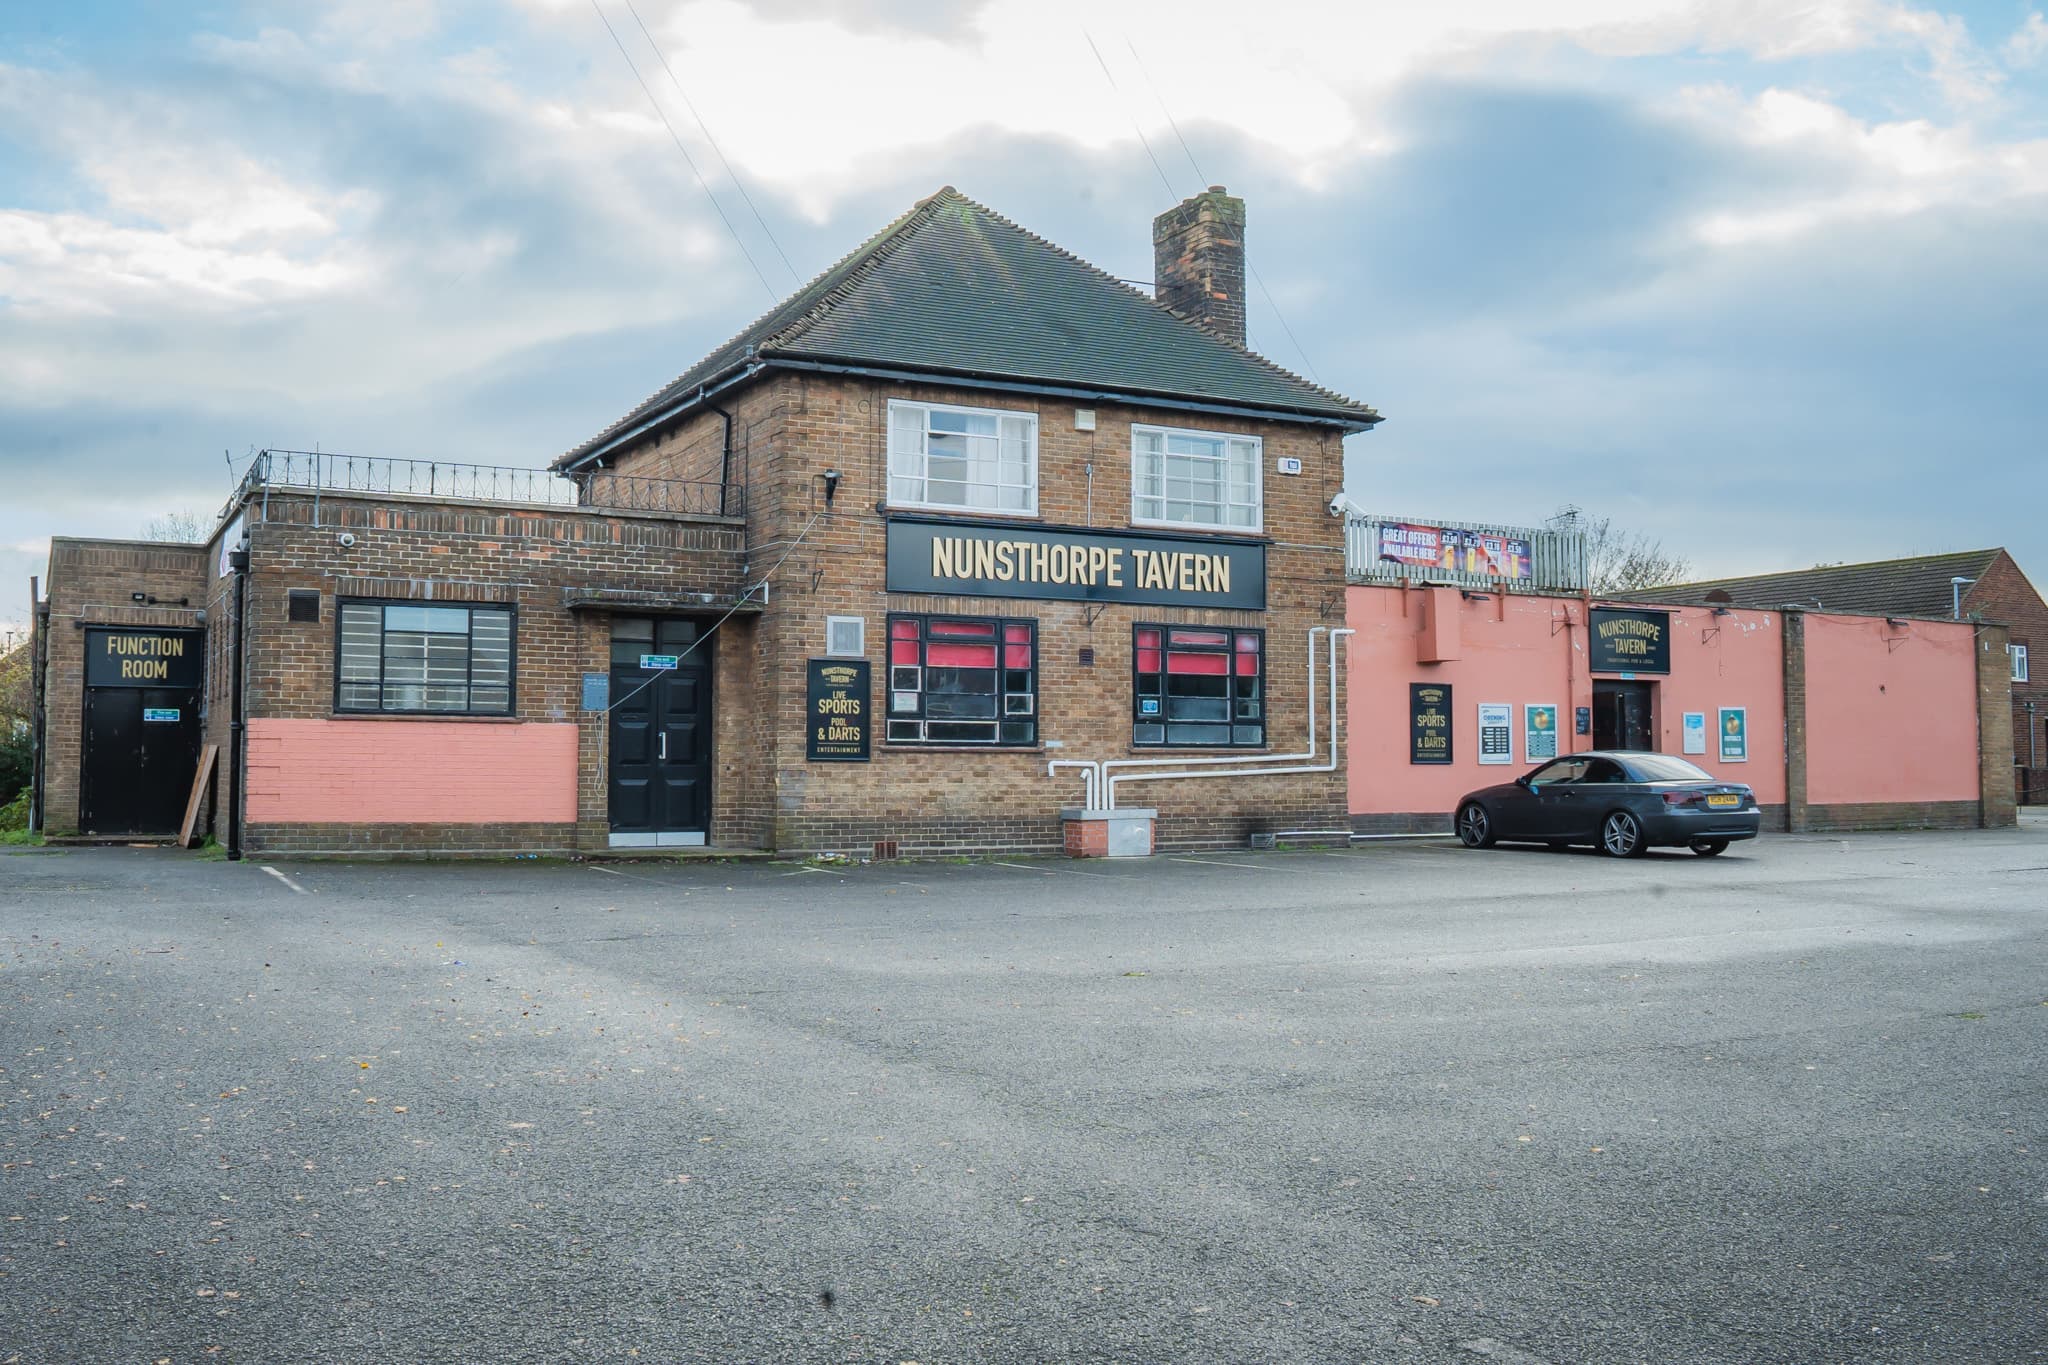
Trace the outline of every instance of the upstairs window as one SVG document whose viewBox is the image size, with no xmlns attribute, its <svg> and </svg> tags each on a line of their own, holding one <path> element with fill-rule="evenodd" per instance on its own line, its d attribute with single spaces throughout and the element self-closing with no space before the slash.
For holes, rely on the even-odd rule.
<svg viewBox="0 0 2048 1365">
<path fill-rule="evenodd" d="M 2012 644 L 2008 646 L 2011 658 L 2011 682 L 2029 682 L 2029 669 L 2028 646 L 2024 644 Z"/>
<path fill-rule="evenodd" d="M 1141 625 L 1134 628 L 1134 693 L 1133 744 L 1139 746 L 1259 747 L 1265 743 L 1262 630 Z"/>
<path fill-rule="evenodd" d="M 1135 523 L 1211 529 L 1258 530 L 1262 525 L 1261 486 L 1262 445 L 1258 438 L 1137 425 L 1133 429 L 1133 519 Z"/>
<path fill-rule="evenodd" d="M 889 676 L 887 740 L 895 744 L 1035 746 L 1037 742 L 1036 623 L 1031 620 L 895 615 L 889 617 Z"/>
<path fill-rule="evenodd" d="M 1037 420 L 1036 415 L 898 401 L 889 403 L 889 500 L 892 506 L 1037 514 Z"/>
<path fill-rule="evenodd" d="M 349 601 L 339 605 L 336 701 L 337 711 L 358 712 L 511 715 L 513 699 L 513 614 L 511 608 Z"/>
</svg>

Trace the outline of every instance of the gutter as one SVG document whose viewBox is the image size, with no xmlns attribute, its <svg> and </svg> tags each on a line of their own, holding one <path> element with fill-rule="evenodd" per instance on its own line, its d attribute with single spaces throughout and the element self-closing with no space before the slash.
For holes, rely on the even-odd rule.
<svg viewBox="0 0 2048 1365">
<path fill-rule="evenodd" d="M 696 391 L 654 411 L 641 421 L 550 466 L 551 472 L 567 476 L 590 464 L 601 463 L 604 456 L 715 396 L 754 379 L 768 367 L 761 362 L 750 358 L 724 372 L 715 383 L 708 380 L 697 387 Z M 728 459 L 729 455 L 729 425 L 728 421 Z"/>
<path fill-rule="evenodd" d="M 1209 402 L 1180 395 L 1143 390 L 1121 390 L 1017 379 L 992 372 L 891 367 L 842 362 L 800 360 L 777 357 L 765 362 L 766 367 L 906 382 L 951 384 L 963 387 L 1005 390 L 1103 402 L 1149 403 L 1189 410 L 1261 420 L 1288 420 L 1339 428 L 1348 434 L 1367 431 L 1384 418 L 1375 415 L 1372 419 L 1342 418 L 1303 409 Z"/>
<path fill-rule="evenodd" d="M 1303 409 L 1220 403 L 1146 390 L 1120 390 L 1024 380 L 985 371 L 902 368 L 825 360 L 803 360 L 778 356 L 766 358 L 752 357 L 698 386 L 694 393 L 681 396 L 625 429 L 549 467 L 563 476 L 602 460 L 608 454 L 701 405 L 724 414 L 711 398 L 755 379 L 771 369 L 841 375 L 899 382 L 951 384 L 960 387 L 1010 391 L 1110 403 L 1150 403 L 1190 411 L 1257 420 L 1287 420 L 1335 428 L 1347 435 L 1369 431 L 1385 418 L 1343 418 Z M 730 460 L 730 420 L 727 416 L 727 467 Z"/>
</svg>

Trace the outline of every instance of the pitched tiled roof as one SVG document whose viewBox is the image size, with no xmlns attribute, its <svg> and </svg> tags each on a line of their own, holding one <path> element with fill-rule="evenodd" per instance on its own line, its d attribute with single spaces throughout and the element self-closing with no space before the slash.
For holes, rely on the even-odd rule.
<svg viewBox="0 0 2048 1365">
<path fill-rule="evenodd" d="M 1652 600 L 1694 602 L 1727 600 L 1734 605 L 1769 608 L 1797 605 L 1837 611 L 1947 617 L 1953 611 L 1952 577 L 1979 578 L 2001 551 L 1988 549 L 1669 585 L 1630 594 Z"/>
<path fill-rule="evenodd" d="M 993 378 L 1274 412 L 1363 429 L 1381 420 L 1372 408 L 1308 381 L 1180 317 L 1153 299 L 947 187 L 929 197 L 619 420 L 557 460 L 557 468 L 576 463 L 617 436 L 685 402 L 699 390 L 751 362 L 783 360 L 852 365 L 918 373 Z"/>
</svg>

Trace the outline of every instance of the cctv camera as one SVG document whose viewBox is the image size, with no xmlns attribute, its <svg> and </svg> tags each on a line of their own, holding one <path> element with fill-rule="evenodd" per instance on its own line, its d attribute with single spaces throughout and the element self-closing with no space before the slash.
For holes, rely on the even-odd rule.
<svg viewBox="0 0 2048 1365">
<path fill-rule="evenodd" d="M 1344 493 L 1341 492 L 1332 497 L 1328 505 L 1329 514 L 1334 517 L 1341 518 L 1347 515 L 1350 505 L 1348 500 Z"/>
<path fill-rule="evenodd" d="M 344 549 L 353 548 L 356 543 L 356 538 L 352 533 L 344 532 L 337 537 L 337 544 Z"/>
</svg>

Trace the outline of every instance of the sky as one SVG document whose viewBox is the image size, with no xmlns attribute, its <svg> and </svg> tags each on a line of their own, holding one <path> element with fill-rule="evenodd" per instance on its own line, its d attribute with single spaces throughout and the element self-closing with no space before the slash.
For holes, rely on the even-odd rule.
<svg viewBox="0 0 2048 1365">
<path fill-rule="evenodd" d="M 76 0 L 0 7 L 0 627 L 23 623 L 50 534 L 131 537 L 161 513 L 215 514 L 252 451 L 268 447 L 537 467 L 605 425 L 923 196 L 947 183 L 1122 278 L 1150 279 L 1150 218 L 1210 183 L 1246 198 L 1254 349 L 1384 413 L 1383 425 L 1346 443 L 1347 489 L 1362 507 L 1399 516 L 1537 524 L 1568 503 L 1652 536 L 1706 576 L 2002 545 L 2048 585 L 2048 23 L 2034 0 L 1984 0 L 1937 10 L 1871 0 L 1440 0 L 1436 3 L 1173 0 L 491 0 Z"/>
</svg>

